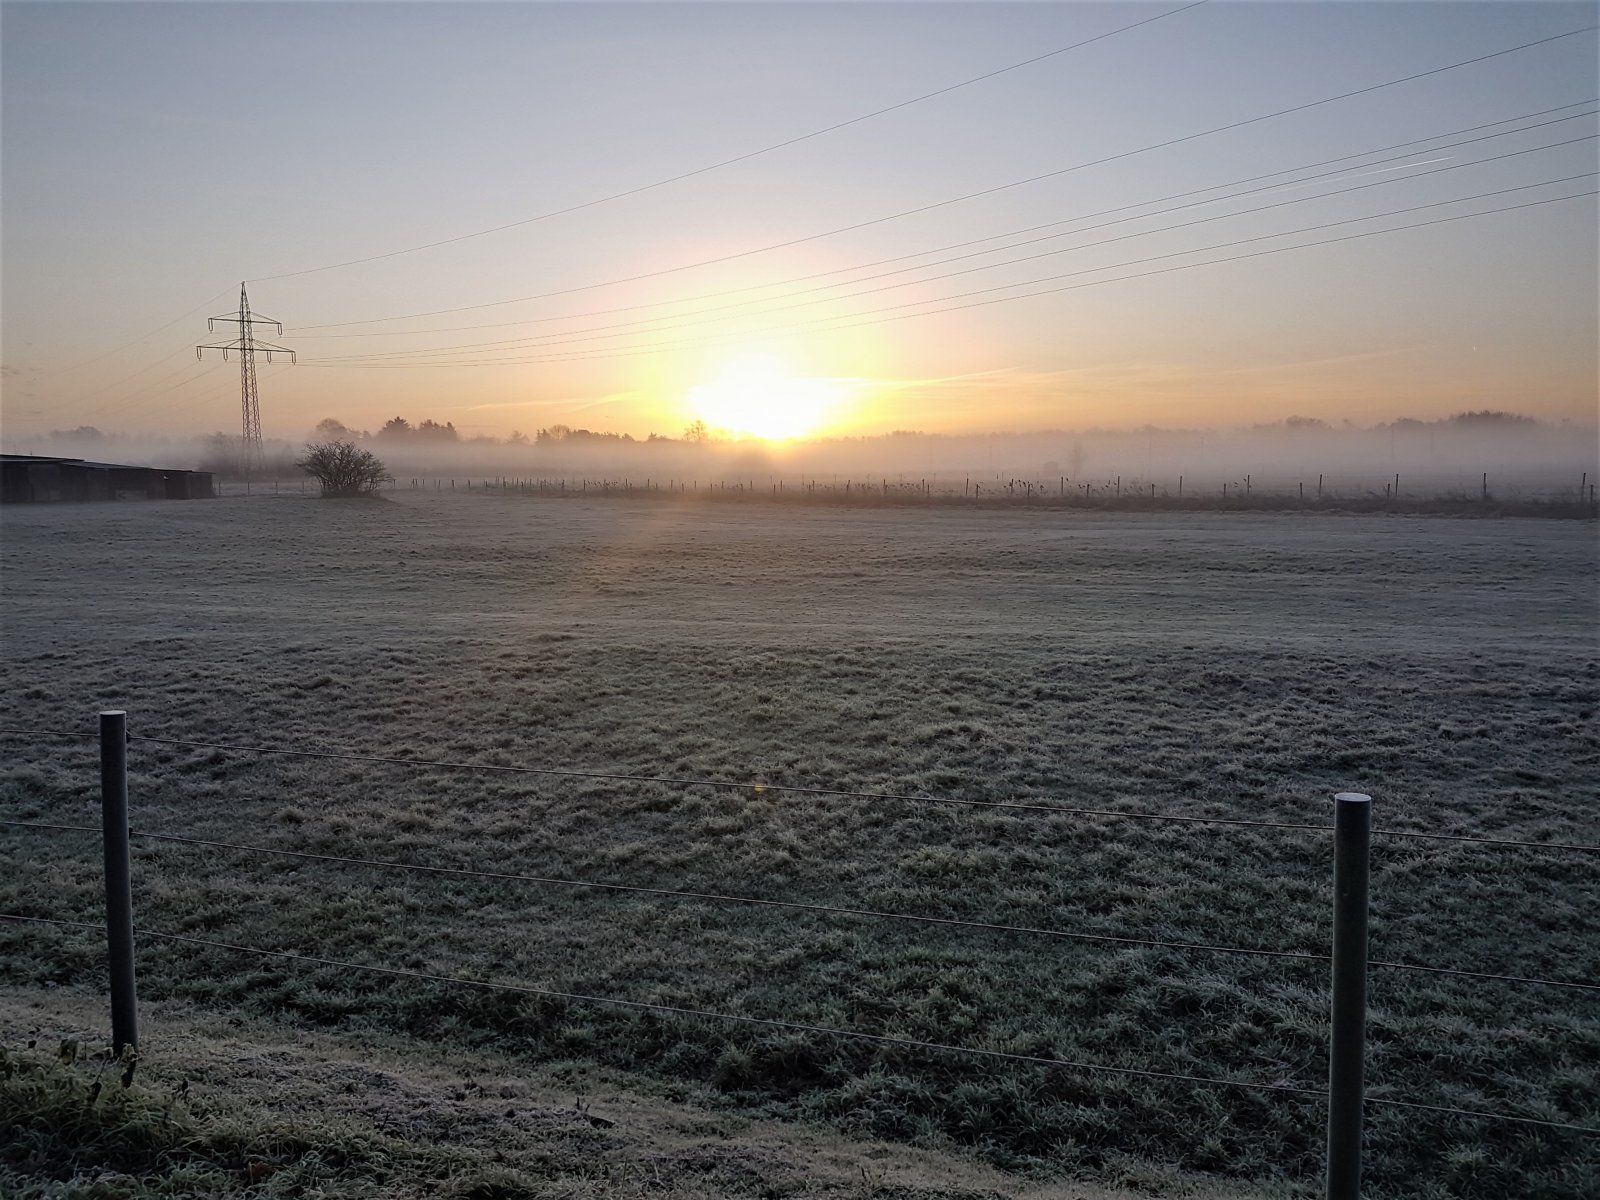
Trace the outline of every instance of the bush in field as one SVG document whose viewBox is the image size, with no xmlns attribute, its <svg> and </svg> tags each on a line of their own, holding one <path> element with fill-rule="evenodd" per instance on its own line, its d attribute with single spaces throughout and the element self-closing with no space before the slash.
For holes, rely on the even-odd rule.
<svg viewBox="0 0 1600 1200">
<path fill-rule="evenodd" d="M 307 444 L 305 457 L 295 465 L 319 481 L 324 496 L 337 497 L 375 495 L 382 484 L 393 481 L 393 477 L 373 453 L 347 440 Z"/>
</svg>

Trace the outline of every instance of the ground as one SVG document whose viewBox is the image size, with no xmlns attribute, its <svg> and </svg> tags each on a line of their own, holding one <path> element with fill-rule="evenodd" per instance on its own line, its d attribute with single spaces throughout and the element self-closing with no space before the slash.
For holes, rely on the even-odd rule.
<svg viewBox="0 0 1600 1200">
<path fill-rule="evenodd" d="M 1136 1193 L 1098 1184 L 1026 1181 L 960 1157 L 888 1143 L 852 1140 L 823 1129 L 665 1099 L 614 1073 L 574 1063 L 531 1070 L 495 1055 L 366 1034 L 326 1034 L 155 1003 L 143 1012 L 144 1057 L 124 1090 L 120 1065 L 106 1060 L 101 1003 L 39 988 L 0 994 L 0 1022 L 9 1033 L 0 1053 L 0 1126 L 13 1153 L 0 1161 L 0 1192 L 26 1200 L 82 1195 L 212 1194 L 254 1186 L 270 1195 L 422 1197 L 444 1194 L 455 1200 L 502 1200 L 525 1195 L 547 1200 L 790 1200 L 1130 1200 Z M 81 1119 L 96 1081 L 103 1115 L 124 1117 L 121 1137 L 66 1147 L 60 1124 Z M 1163 1195 L 1204 1198 L 1241 1195 L 1237 1190 L 1163 1180 Z"/>
<path fill-rule="evenodd" d="M 100 706 L 126 707 L 135 734 L 256 746 L 346 749 L 385 756 L 797 784 L 964 799 L 1327 824 L 1333 791 L 1370 791 L 1380 828 L 1594 843 L 1600 756 L 1595 534 L 1592 522 L 1354 515 L 871 510 L 404 493 L 373 503 L 262 496 L 189 503 L 11 508 L 4 516 L 5 726 L 84 730 Z M 137 840 L 134 902 L 141 927 L 348 961 L 751 1015 L 1087 1063 L 1319 1089 L 1326 1074 L 1326 963 L 1156 949 L 316 862 Z M 829 904 L 1071 931 L 1324 953 L 1328 944 L 1329 842 L 1315 831 L 1185 825 L 848 797 L 455 771 L 134 743 L 135 828 L 334 855 Z M 620 1072 L 715 1112 L 795 1121 L 981 1160 L 1015 1179 L 1316 1188 L 1323 1111 L 1316 1098 L 1002 1063 L 376 976 L 144 939 L 139 974 L 147 997 L 347 1037 L 408 1038 L 417 1049 Z M 1377 969 L 1372 980 L 1371 1095 L 1592 1125 L 1599 1102 L 1600 1018 L 1592 993 Z M 1581 982 L 1599 979 L 1600 855 L 1378 837 L 1374 865 L 1374 958 Z M 1377 1106 L 1370 1113 L 1371 1196 L 1582 1196 L 1600 1184 L 1600 1142 L 1584 1135 Z M 4 828 L 0 910 L 93 920 L 100 904 L 94 836 Z M 0 816 L 72 824 L 97 820 L 93 744 L 6 735 Z M 78 997 L 104 986 L 100 943 L 87 931 L 0 926 L 0 980 Z"/>
</svg>

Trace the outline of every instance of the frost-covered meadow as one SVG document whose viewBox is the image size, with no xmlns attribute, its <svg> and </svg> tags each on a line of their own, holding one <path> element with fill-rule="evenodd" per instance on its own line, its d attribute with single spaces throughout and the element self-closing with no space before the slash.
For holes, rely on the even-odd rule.
<svg viewBox="0 0 1600 1200">
<path fill-rule="evenodd" d="M 1573 842 L 1600 841 L 1600 648 L 1596 635 L 1597 548 L 1592 522 L 1317 515 L 831 509 L 401 492 L 372 504 L 261 496 L 208 502 L 9 507 L 3 517 L 4 693 L 0 725 L 88 730 L 98 707 L 125 707 L 136 735 L 462 761 L 791 784 L 1324 824 L 1334 790 L 1370 791 L 1381 827 Z M 146 841 L 135 844 L 135 915 L 144 927 L 339 958 L 1114 1065 L 1320 1088 L 1325 1074 L 1325 965 L 1076 942 L 247 856 Z M 1328 939 L 1329 845 L 1316 834 L 848 799 L 294 759 L 135 743 L 132 803 L 136 828 L 334 854 L 826 903 L 1108 934 L 1322 952 Z M 366 1026 L 522 1058 L 635 1070 L 702 1102 L 833 1124 L 877 1137 L 960 1146 L 1004 1166 L 1137 1184 L 1169 1171 L 1315 1183 L 1324 1114 L 1315 1100 L 1032 1068 L 382 979 L 148 941 L 139 948 L 144 993 L 333 1027 Z M 1600 1104 L 1600 1013 L 1590 993 L 1374 971 L 1371 1095 L 1591 1123 Z M 1565 980 L 1600 979 L 1600 863 L 1594 855 L 1376 838 L 1374 957 Z M 1375 1107 L 1369 1134 L 1373 1196 L 1578 1196 L 1600 1187 L 1595 1139 Z M 1 829 L 0 909 L 96 920 L 99 898 L 94 838 Z M 72 823 L 96 820 L 93 744 L 4 738 L 0 816 Z M 0 980 L 97 989 L 103 949 L 93 935 L 0 926 Z"/>
</svg>

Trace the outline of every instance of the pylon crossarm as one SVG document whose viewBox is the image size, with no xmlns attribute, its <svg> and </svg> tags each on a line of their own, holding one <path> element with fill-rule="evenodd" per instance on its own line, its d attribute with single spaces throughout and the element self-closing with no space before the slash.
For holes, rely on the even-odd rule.
<svg viewBox="0 0 1600 1200">
<path fill-rule="evenodd" d="M 227 325 L 238 326 L 242 321 L 237 314 L 222 314 L 208 318 L 208 331 L 214 330 L 218 322 Z M 246 326 L 252 327 L 257 324 L 274 326 L 281 336 L 284 327 L 281 322 L 251 314 L 246 316 L 243 321 Z"/>
</svg>

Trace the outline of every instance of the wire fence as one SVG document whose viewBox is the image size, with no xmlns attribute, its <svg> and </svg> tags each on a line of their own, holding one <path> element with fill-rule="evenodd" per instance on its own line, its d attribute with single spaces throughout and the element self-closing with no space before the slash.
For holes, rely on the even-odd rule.
<svg viewBox="0 0 1600 1200">
<path fill-rule="evenodd" d="M 1349 1106 L 1337 1087 L 1339 1006 L 1342 944 L 1349 944 L 1336 909 L 1333 952 L 1147 937 L 1135 931 L 1104 933 L 812 901 L 549 875 L 489 870 L 295 849 L 129 827 L 126 815 L 126 761 L 129 744 L 208 750 L 226 754 L 344 761 L 464 772 L 475 771 L 690 788 L 716 788 L 921 805 L 926 804 L 1186 826 L 1202 824 L 1325 838 L 1334 842 L 1337 892 L 1340 872 L 1359 868 L 1362 908 L 1359 937 L 1360 1028 L 1365 1024 L 1365 976 L 1373 969 L 1594 995 L 1600 982 L 1367 957 L 1365 924 L 1365 838 L 1355 858 L 1338 822 L 1333 825 L 925 795 L 795 784 L 441 760 L 285 745 L 251 745 L 127 734 L 119 722 L 114 736 L 73 730 L 0 727 L 6 737 L 101 740 L 103 825 L 0 818 L 0 827 L 79 835 L 101 835 L 106 845 L 108 917 L 106 925 L 40 913 L 0 913 L 6 922 L 84 931 L 107 929 L 111 945 L 113 1024 L 127 1025 L 118 1040 L 137 1045 L 132 999 L 133 937 L 195 946 L 213 952 L 303 963 L 337 970 L 737 1025 L 751 1026 L 923 1052 L 1095 1075 L 1129 1077 L 1209 1088 L 1240 1089 L 1327 1102 L 1331 1126 L 1336 1109 Z M 1160 1070 L 1037 1055 L 745 1014 L 346 960 L 133 926 L 131 904 L 118 915 L 115 861 L 120 853 L 125 875 L 129 839 L 243 855 L 310 861 L 345 867 L 493 881 L 511 885 L 637 895 L 739 908 L 779 910 L 861 921 L 966 930 L 1005 937 L 1068 940 L 1109 948 L 1142 947 L 1189 954 L 1227 955 L 1332 966 L 1335 988 L 1334 1086 L 1329 1090 L 1288 1083 Z M 1600 1137 L 1600 1127 L 1574 1120 L 1436 1104 L 1389 1095 L 1364 1095 L 1360 1085 L 1361 1047 L 1357 1037 L 1355 1113 L 1365 1104 Z M 1488 851 L 1519 850 L 1588 857 L 1600 854 L 1600 845 L 1367 827 L 1367 797 L 1339 797 L 1360 802 L 1362 834 L 1473 845 Z M 118 1010 L 118 921 L 126 924 L 126 998 Z"/>
<path fill-rule="evenodd" d="M 775 909 L 1059 939 L 1119 946 L 1133 946 L 1200 953 L 1225 954 L 1330 963 L 1332 954 L 1302 951 L 1168 940 L 964 919 L 946 916 L 648 886 L 337 855 L 200 838 L 130 828 L 129 837 L 252 854 L 451 877 L 485 879 L 534 885 L 661 897 L 671 899 Z M 1526 976 L 1369 958 L 1368 965 L 1375 968 L 1524 984 L 1600 993 L 1600 983 Z M 56 832 L 101 833 L 101 827 L 0 819 L 0 827 L 29 828 Z"/>
<path fill-rule="evenodd" d="M 238 753 L 359 762 L 438 769 L 487 772 L 600 781 L 739 790 L 758 794 L 764 792 L 1020 811 L 1058 815 L 1300 831 L 1332 835 L 1333 825 L 1265 821 L 1241 818 L 1077 807 L 1014 801 L 1002 801 L 789 784 L 758 780 L 729 780 L 536 766 L 478 763 L 365 754 L 351 751 L 249 745 L 129 734 L 127 741 Z M 1394 829 L 1374 828 L 1373 833 L 1389 837 L 1440 840 L 1487 845 L 1573 851 L 1600 854 L 1600 843 L 1567 843 Z M 0 735 L 92 739 L 99 735 L 84 731 L 0 727 Z"/>
<path fill-rule="evenodd" d="M 1600 471 L 1576 471 L 1570 479 L 1543 472 L 1418 473 L 1401 471 L 1298 474 L 1210 471 L 1192 473 L 1177 469 L 1088 476 L 1046 475 L 1035 473 L 890 475 L 865 471 L 861 475 L 725 477 L 709 471 L 706 477 L 599 475 L 555 470 L 535 475 L 409 475 L 392 482 L 386 490 L 553 498 L 698 499 L 716 501 L 906 507 L 964 505 L 1008 507 L 1183 510 L 1284 509 L 1386 512 L 1510 512 L 1571 517 L 1600 516 Z M 217 479 L 213 484 L 218 496 L 309 494 L 318 490 L 315 482 L 297 474 L 289 478 Z"/>
<path fill-rule="evenodd" d="M 1322 1100 L 1324 1091 L 1307 1087 L 1124 1067 L 928 1041 L 777 1019 L 594 995 L 332 959 L 286 951 L 266 949 L 193 936 L 138 929 L 139 937 L 189 944 L 263 958 L 277 958 L 345 970 L 573 1002 L 764 1027 L 895 1047 L 1050 1068 L 1291 1095 Z M 1429 1104 L 1386 1097 L 1366 1097 L 1366 1103 L 1404 1109 L 1419 1110 L 1600 1136 L 1600 1128 L 1490 1111 Z M 102 927 L 94 923 L 0 913 L 1 920 L 97 931 Z"/>
</svg>

